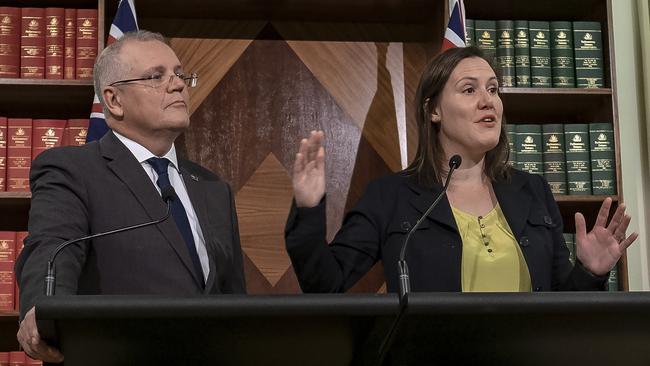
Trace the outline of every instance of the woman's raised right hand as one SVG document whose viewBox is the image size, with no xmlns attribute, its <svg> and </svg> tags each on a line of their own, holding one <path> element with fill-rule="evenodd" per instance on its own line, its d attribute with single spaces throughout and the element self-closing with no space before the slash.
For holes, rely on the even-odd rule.
<svg viewBox="0 0 650 366">
<path fill-rule="evenodd" d="M 325 169 L 324 165 L 325 153 L 322 144 L 324 136 L 323 131 L 311 131 L 309 138 L 301 139 L 299 150 L 296 156 L 294 164 L 292 183 L 297 207 L 311 208 L 317 206 L 325 194 Z"/>
</svg>

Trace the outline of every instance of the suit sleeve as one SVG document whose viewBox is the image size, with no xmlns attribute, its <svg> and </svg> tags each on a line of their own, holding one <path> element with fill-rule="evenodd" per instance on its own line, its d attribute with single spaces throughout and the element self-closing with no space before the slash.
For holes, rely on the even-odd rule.
<svg viewBox="0 0 650 366">
<path fill-rule="evenodd" d="M 232 277 L 231 281 L 228 281 L 224 292 L 229 293 L 242 294 L 246 294 L 246 288 L 241 246 L 235 202 L 230 186 L 226 184 L 230 201 L 231 222 L 232 244 L 232 264 L 233 264 L 231 273 Z"/>
<path fill-rule="evenodd" d="M 47 269 L 47 263 L 52 252 L 58 245 L 67 240 L 83 236 L 89 232 L 88 213 L 85 203 L 86 192 L 83 183 L 84 176 L 79 172 L 83 167 L 69 159 L 65 151 L 56 149 L 44 152 L 34 161 L 30 174 L 30 186 L 32 194 L 28 228 L 29 234 L 25 241 L 25 246 L 16 262 L 15 272 L 20 290 L 20 319 L 33 306 L 38 298 L 44 294 L 44 279 Z M 86 248 L 83 242 L 68 247 L 60 253 L 56 259 L 56 294 L 76 294 L 78 279 L 84 265 L 86 256 Z"/>
<path fill-rule="evenodd" d="M 569 252 L 564 241 L 562 220 L 559 208 L 547 183 L 540 175 L 539 177 L 543 186 L 547 206 L 554 222 L 559 223 L 555 228 L 553 234 L 553 251 L 552 286 L 553 290 L 572 291 L 584 290 L 591 291 L 595 291 L 604 290 L 607 279 L 607 276 L 596 276 L 588 272 L 579 261 L 573 267 L 569 259 Z"/>
<path fill-rule="evenodd" d="M 356 207 L 345 216 L 342 226 L 332 242 L 328 245 L 326 239 L 326 206 L 324 198 L 315 208 L 297 208 L 293 202 L 285 230 L 285 240 L 287 249 L 303 292 L 326 292 L 333 293 L 346 291 L 354 285 L 381 257 L 380 247 L 382 226 L 377 204 L 381 201 L 381 190 L 379 184 L 372 182 Z"/>
</svg>

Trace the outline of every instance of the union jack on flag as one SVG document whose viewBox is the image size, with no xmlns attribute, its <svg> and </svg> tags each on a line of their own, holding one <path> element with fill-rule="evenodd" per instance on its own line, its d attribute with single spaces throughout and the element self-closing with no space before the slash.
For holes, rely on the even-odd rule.
<svg viewBox="0 0 650 366">
<path fill-rule="evenodd" d="M 449 19 L 444 38 L 442 47 L 442 51 L 456 47 L 466 47 L 466 35 L 465 12 L 463 0 L 449 0 Z"/>
<path fill-rule="evenodd" d="M 107 42 L 107 46 L 113 43 L 118 39 L 122 37 L 124 33 L 138 30 L 137 19 L 133 0 L 120 0 L 117 11 L 109 32 L 109 36 Z M 88 142 L 100 139 L 108 130 L 102 108 L 97 95 L 95 95 L 91 112 L 88 133 L 86 142 Z"/>
</svg>

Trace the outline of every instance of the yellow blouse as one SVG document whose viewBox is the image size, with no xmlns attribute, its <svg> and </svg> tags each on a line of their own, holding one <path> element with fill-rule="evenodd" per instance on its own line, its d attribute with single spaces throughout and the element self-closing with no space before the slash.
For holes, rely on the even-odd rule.
<svg viewBox="0 0 650 366">
<path fill-rule="evenodd" d="M 462 270 L 461 279 L 463 292 L 531 292 L 531 283 L 529 271 L 522 253 L 516 240 L 498 203 L 486 216 L 475 216 L 451 207 L 462 239 Z"/>
</svg>

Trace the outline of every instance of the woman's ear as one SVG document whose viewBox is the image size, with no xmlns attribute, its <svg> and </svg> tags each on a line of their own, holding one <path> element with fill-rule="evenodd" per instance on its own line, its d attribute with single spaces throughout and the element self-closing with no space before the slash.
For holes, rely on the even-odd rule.
<svg viewBox="0 0 650 366">
<path fill-rule="evenodd" d="M 441 122 L 441 117 L 439 112 L 436 107 L 431 113 L 430 118 L 430 119 L 433 123 L 437 123 Z"/>
</svg>

